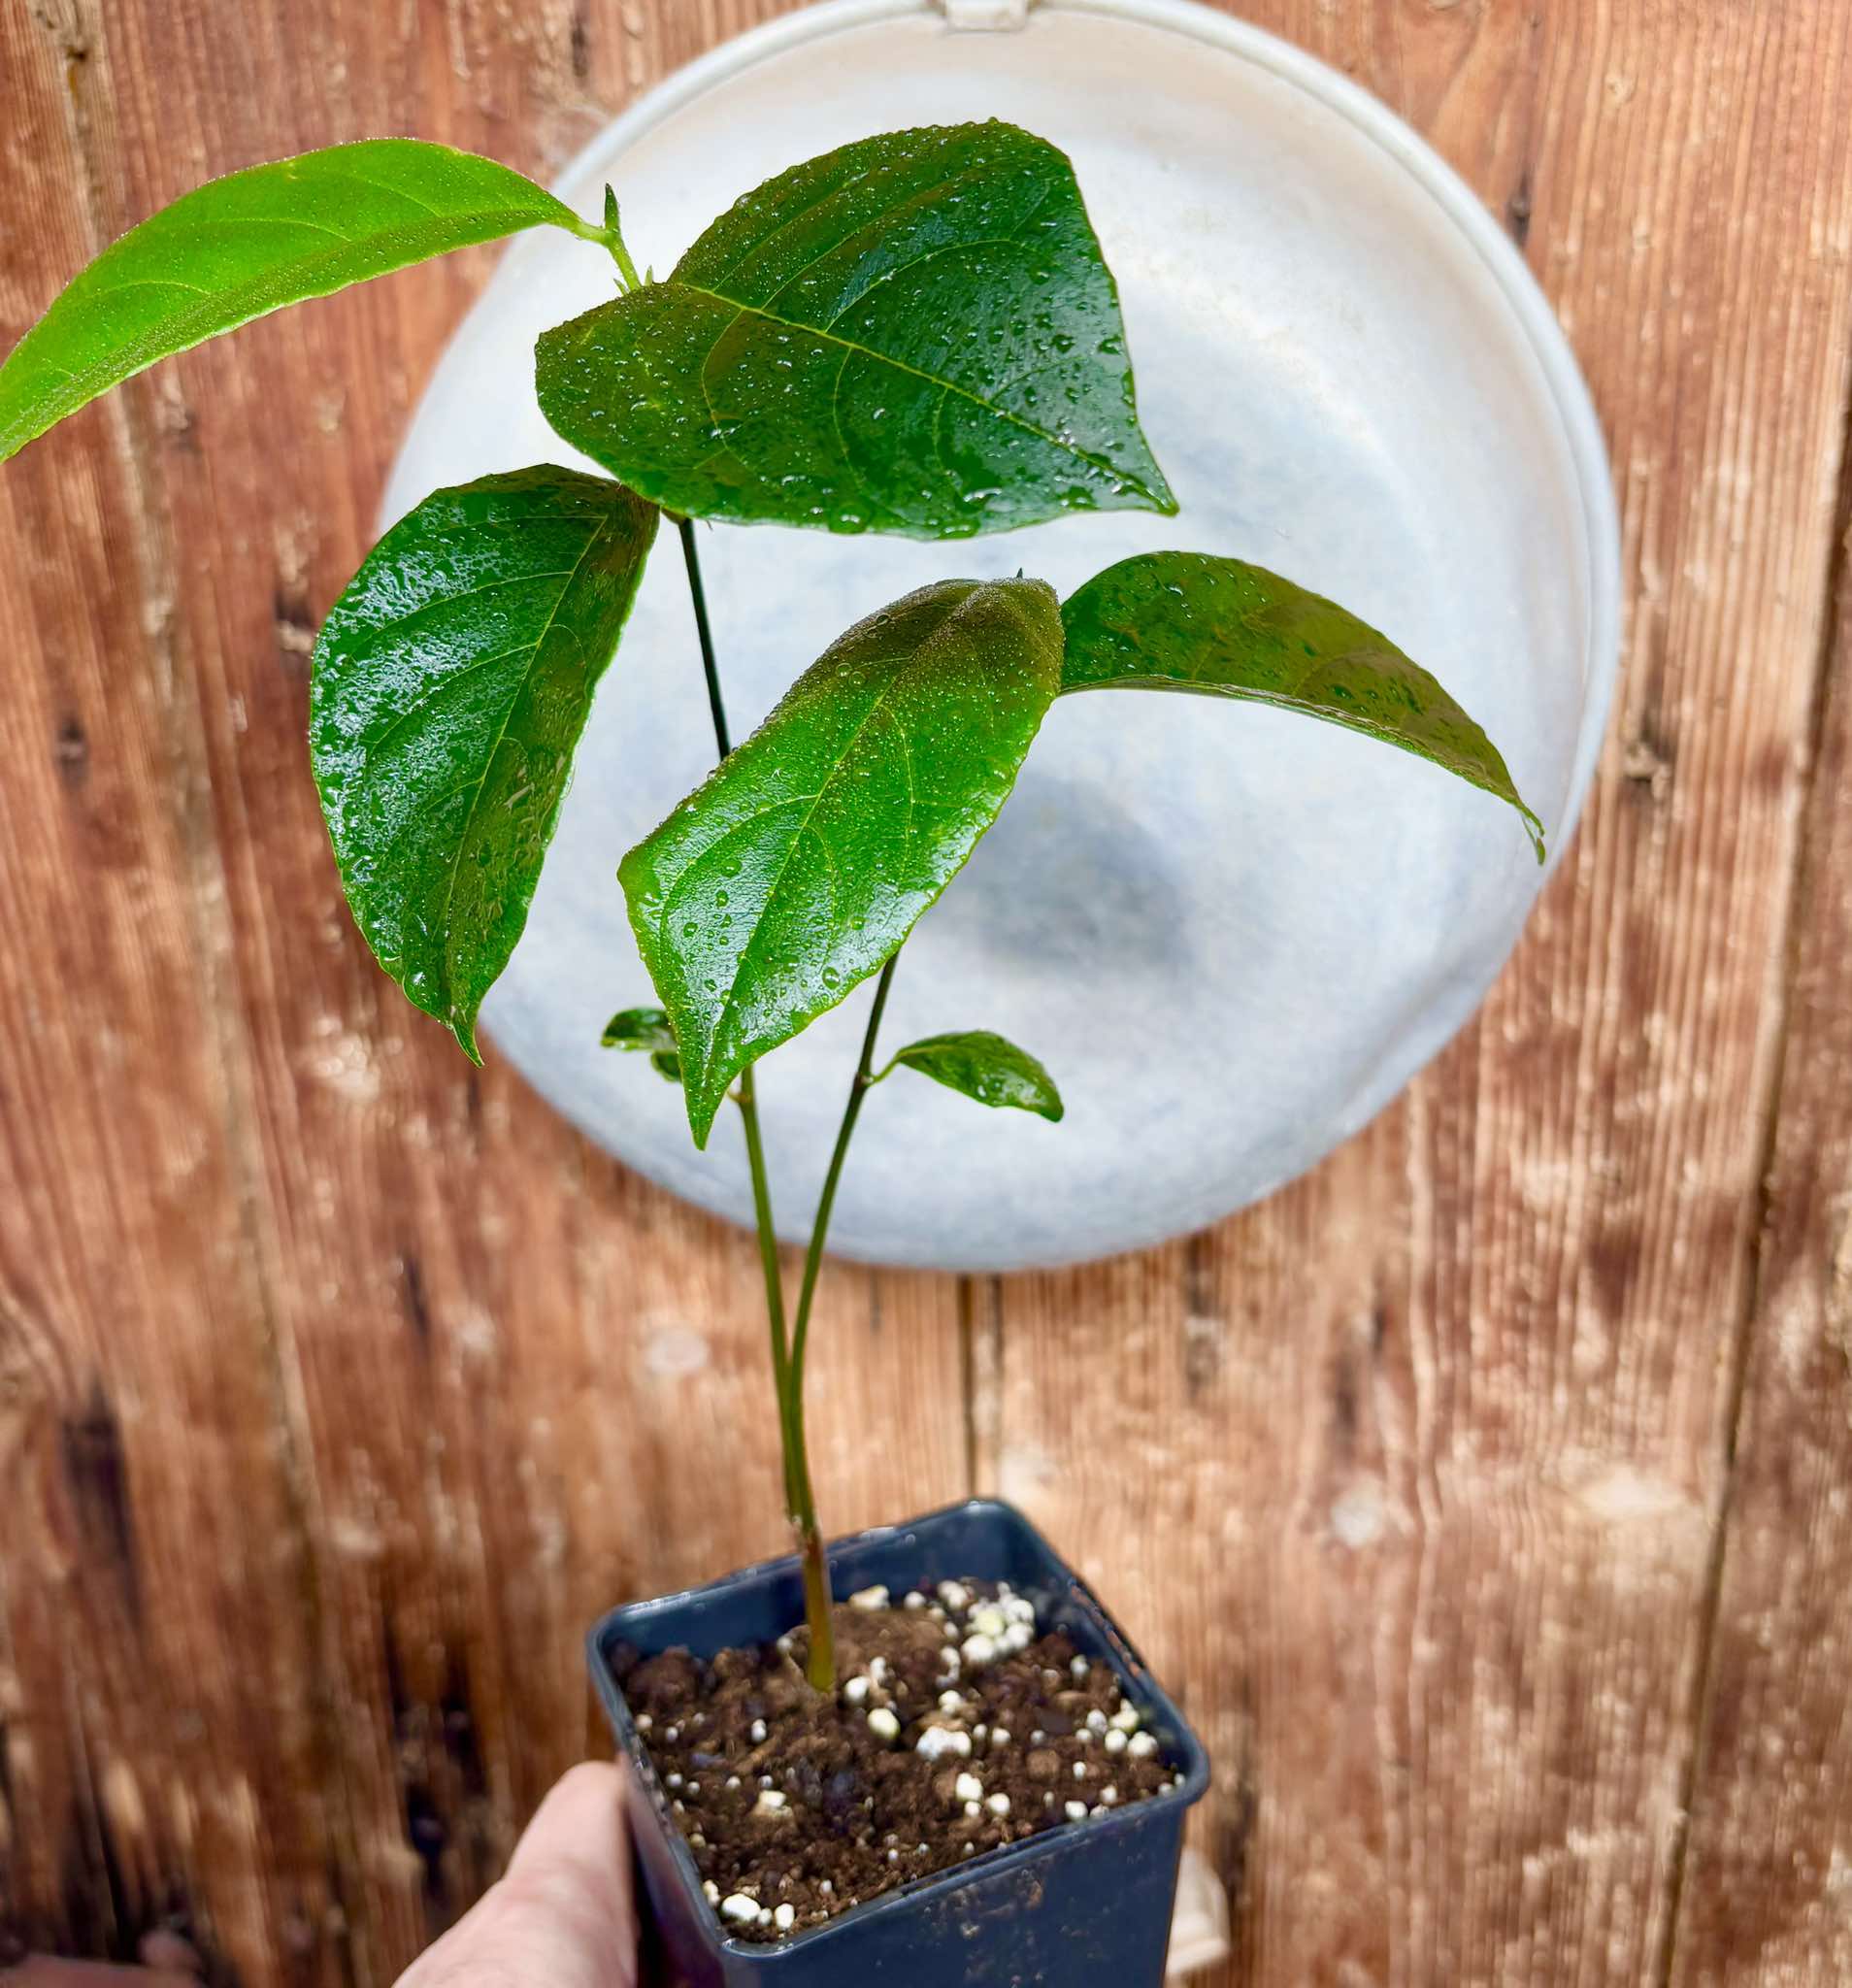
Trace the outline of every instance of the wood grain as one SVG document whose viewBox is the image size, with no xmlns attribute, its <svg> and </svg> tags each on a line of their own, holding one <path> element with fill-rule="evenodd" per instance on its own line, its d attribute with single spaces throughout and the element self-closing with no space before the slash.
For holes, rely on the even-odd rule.
<svg viewBox="0 0 1852 1988">
<path fill-rule="evenodd" d="M 1851 480 L 1841 510 L 1835 623 L 1804 833 L 1776 1130 L 1755 1258 L 1757 1301 L 1719 1555 L 1716 1616 L 1708 1652 L 1672 1977 L 1683 1988 L 1811 1988 L 1852 1979 L 1852 1718 L 1845 1682 L 1852 1672 L 1852 1009 L 1845 992 L 1852 962 L 1852 565 L 1847 562 Z"/>
<path fill-rule="evenodd" d="M 1526 243 L 1588 371 L 1616 456 L 1632 610 L 1621 709 L 1583 830 L 1483 1015 L 1393 1111 L 1297 1188 L 1209 1237 L 1109 1270 L 1004 1285 L 994 1298 L 986 1474 L 1084 1554 L 1208 1725 L 1225 1775 L 1204 1834 L 1240 1900 L 1232 1982 L 1637 1982 L 1665 1977 L 1738 1365 L 1753 1324 L 1750 1263 L 1784 1007 L 1782 966 L 1817 684 L 1847 357 L 1846 23 L 1815 10 L 1551 8 L 1260 10 L 1421 122 Z M 1818 1809 L 1802 1839 L 1764 1829 L 1758 1854 L 1803 1861 L 1824 1899 L 1832 1859 Z M 1690 1947 L 1753 1937 L 1754 1907 L 1733 1891 Z M 1809 1539 L 1794 1534 L 1761 1575 L 1814 1590 Z M 1849 1118 L 1844 1081 L 1821 1089 L 1802 1153 Z M 1843 1715 L 1815 1696 L 1787 1730 L 1821 1748 Z M 1784 1640 L 1764 1662 L 1771 1694 L 1807 1659 Z M 1123 1473 L 1074 1469 L 1075 1455 L 1124 1458 Z"/>
<path fill-rule="evenodd" d="M 1584 828 L 1488 1010 L 1399 1106 L 1295 1189 L 1212 1234 L 1073 1276 L 973 1283 L 832 1269 L 818 1324 L 818 1476 L 843 1528 L 995 1484 L 1050 1524 L 1184 1688 L 1222 1767 L 1201 1832 L 1239 1897 L 1233 1983 L 1828 1983 L 1846 1972 L 1852 1427 L 1846 1350 L 1852 1114 L 1842 986 L 1852 947 L 1852 663 L 1827 618 L 1852 348 L 1852 25 L 1826 8 L 1272 0 L 1241 10 L 1342 67 L 1429 133 L 1522 242 L 1583 356 L 1616 454 L 1632 602 L 1622 706 Z M 225 1981 L 382 1984 L 490 1878 L 546 1783 L 599 1737 L 585 1703 L 579 1637 L 598 1608 L 774 1549 L 779 1530 L 752 1249 L 595 1153 L 495 1064 L 477 1077 L 379 978 L 344 913 L 302 762 L 308 642 L 364 549 L 387 461 L 426 370 L 491 261 L 473 253 L 270 320 L 157 370 L 0 472 L 0 619 L 18 656 L 0 690 L 0 983 L 13 1024 L 0 1043 L 0 1921 L 66 1951 L 124 1954 L 164 1914 L 184 1916 Z M 742 0 L 0 0 L 0 345 L 98 244 L 204 176 L 320 142 L 407 129 L 546 174 L 642 87 L 781 5 Z"/>
<path fill-rule="evenodd" d="M 9 1025 L 0 1038 L 0 1507 L 6 1514 L 0 1599 L 0 1899 L 29 1936 L 96 1951 L 131 1952 L 139 1926 L 165 1912 L 213 1909 L 226 1960 L 256 1974 L 331 1907 L 320 1699 L 308 1650 L 301 1547 L 289 1460 L 278 1445 L 279 1380 L 267 1296 L 248 1261 L 252 1148 L 231 1061 L 233 954 L 196 717 L 175 661 L 170 585 L 135 408 L 99 411 L 76 450 L 38 452 L 0 484 L 8 560 L 0 574 L 0 623 L 33 666 L 9 672 L 0 726 L 7 769 L 7 860 L 0 868 L 0 980 Z M 10 130 L 8 214 L 31 214 L 37 255 L 13 271 L 83 260 L 101 245 L 83 150 L 100 136 L 69 83 L 87 56 L 56 24 L 4 44 L 0 96 L 26 113 Z M 6 287 L 10 321 L 25 303 L 17 274 Z"/>
<path fill-rule="evenodd" d="M 233 1493 L 219 1503 L 249 1550 L 289 1565 L 294 1659 L 255 1684 L 257 1719 L 314 1718 L 326 1771 L 279 1785 L 326 1819 L 327 1843 L 292 1824 L 239 1868 L 160 1839 L 146 1854 L 240 1974 L 387 1980 L 499 1871 L 520 1819 L 562 1768 L 591 1745 L 579 1638 L 600 1608 L 777 1550 L 782 1532 L 767 1414 L 755 1253 L 743 1239 L 668 1202 L 585 1147 L 499 1068 L 479 1077 L 392 1000 L 349 929 L 302 767 L 306 655 L 314 625 L 365 550 L 377 489 L 425 366 L 488 261 L 463 259 L 270 322 L 186 357 L 123 397 L 147 429 L 143 586 L 125 585 L 115 646 L 133 656 L 159 573 L 176 722 L 192 756 L 192 820 L 213 875 L 162 878 L 181 906 L 208 906 L 226 969 L 218 1006 L 227 1083 L 237 1082 L 245 1193 L 216 1195 L 240 1224 L 240 1272 L 254 1290 L 237 1328 L 273 1399 L 198 1421 L 292 1459 L 293 1508 L 273 1518 Z M 111 124 L 78 132 L 113 233 L 200 178 L 288 149 L 395 127 L 439 134 L 544 174 L 626 94 L 694 50 L 633 11 L 602 44 L 565 8 L 511 31 L 499 13 L 468 8 L 380 47 L 369 8 L 337 24 L 283 7 L 239 10 L 236 36 L 189 10 L 115 11 L 70 78 L 73 101 L 106 103 Z M 964 1488 L 966 1457 L 954 1293 L 845 1271 L 831 1275 L 816 1330 L 844 1379 L 818 1408 L 816 1444 L 834 1521 L 848 1527 Z M 190 1007 L 184 958 L 162 1001 L 111 999 L 106 976 L 29 944 L 6 954 L 42 1010 L 73 977 L 154 1030 L 130 1068 L 155 1117 L 139 1149 L 150 1159 L 188 1100 L 163 1063 L 163 1036 Z M 12 1242 L 21 1280 L 54 1242 L 84 1246 L 51 1197 L 94 1171 L 44 1110 L 32 1118 L 55 1144 L 18 1167 L 39 1187 L 40 1224 Z M 180 1525 L 157 1532 L 183 1622 L 205 1599 L 212 1546 Z M 51 1906 L 64 1880 L 55 1865 L 20 1867 L 26 1923 L 82 1946 L 89 1929 Z M 45 864 L 34 908 L 49 922 L 94 891 L 82 853 Z M 53 1646 L 36 1635 L 42 1673 L 20 1687 L 23 1721 L 61 1737 Z M 117 1342 L 116 1359 L 153 1388 L 172 1335 L 156 1315 Z M 76 1298 L 35 1309 L 35 1329 L 61 1349 L 109 1316 Z M 291 1918 L 288 1947 L 251 1914 L 315 1875 L 330 1893 Z M 45 498 L 17 520 L 13 543 L 62 542 L 60 506 Z M 50 1603 L 40 1556 L 9 1550 L 9 1589 Z M 180 1267 L 147 1276 L 169 1305 L 190 1306 L 204 1278 Z M 55 726 L 43 717 L 18 753 L 55 780 Z M 14 1831 L 57 1857 L 72 1830 L 27 1813 Z M 10 11 L 22 61 L 44 57 L 46 25 Z M 15 1043 L 42 1085 L 75 1082 L 27 1039 Z M 296 99 L 282 78 L 346 73 L 343 89 Z M 152 808 L 171 784 L 152 769 L 116 775 Z M 91 1056 L 83 1015 L 57 1045 L 74 1073 Z M 83 633 L 91 587 L 64 586 L 65 615 Z M 88 251 L 46 243 L 35 265 L 50 274 Z M 166 1431 L 165 1470 L 189 1470 L 188 1442 Z M 24 822 L 56 815 L 44 798 L 18 796 Z M 54 67 L 39 93 L 55 111 L 67 80 Z M 891 1447 L 856 1440 L 875 1425 L 894 1432 Z M 221 1667 L 239 1645 L 219 1622 Z M 85 1259 L 104 1273 L 108 1237 Z"/>
</svg>

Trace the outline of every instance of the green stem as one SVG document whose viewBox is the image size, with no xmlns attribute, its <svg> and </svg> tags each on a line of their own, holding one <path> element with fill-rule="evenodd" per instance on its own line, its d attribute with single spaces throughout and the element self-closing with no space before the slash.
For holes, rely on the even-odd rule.
<svg viewBox="0 0 1852 1988">
<path fill-rule="evenodd" d="M 742 1117 L 751 1180 L 759 1249 L 765 1287 L 772 1363 L 780 1414 L 781 1437 L 786 1423 L 785 1404 L 789 1394 L 789 1366 L 781 1276 L 773 1211 L 751 1066 L 742 1073 L 734 1097 Z M 789 1440 L 782 1440 L 786 1512 L 795 1512 L 796 1499 Z"/>
<path fill-rule="evenodd" d="M 684 516 L 677 519 L 704 663 L 712 724 L 720 757 L 723 761 L 730 753 L 729 729 L 720 686 L 705 590 L 692 520 Z"/>
<path fill-rule="evenodd" d="M 605 225 L 590 223 L 578 216 L 561 223 L 579 239 L 606 248 L 612 255 L 619 273 L 620 287 L 627 291 L 640 287 L 644 282 L 623 241 L 619 226 L 618 207 L 612 187 L 606 185 Z"/>
<path fill-rule="evenodd" d="M 809 1470 L 804 1378 L 810 1321 L 836 1194 L 864 1098 L 875 1080 L 871 1073 L 876 1044 L 898 955 L 888 958 L 877 982 L 861 1050 L 812 1225 L 790 1345 L 784 1387 L 786 1452 L 795 1469 L 793 1512 L 803 1554 L 808 1613 L 811 1626 L 810 1681 L 817 1690 L 834 1692 L 836 1678 L 826 1554 L 816 1520 Z"/>
<path fill-rule="evenodd" d="M 786 1511 L 802 1557 L 810 1644 L 809 1681 L 821 1693 L 835 1694 L 836 1669 L 827 1557 L 817 1518 L 807 1451 L 802 1392 L 796 1381 L 787 1334 L 778 1250 L 751 1064 L 742 1071 L 734 1096 L 742 1116 L 752 1187 L 756 1229 L 765 1286 L 772 1360 L 778 1413 Z M 707 684 L 716 746 L 723 761 L 731 751 L 730 737 L 692 520 L 678 518 Z"/>
<path fill-rule="evenodd" d="M 877 1079 L 872 1073 L 875 1049 L 899 952 L 888 958 L 877 981 L 859 1058 L 818 1204 L 807 1255 L 796 1311 L 789 1360 L 793 1388 L 801 1405 L 810 1320 L 836 1195 L 851 1139 L 866 1094 Z"/>
<path fill-rule="evenodd" d="M 741 1112 L 749 1166 L 771 1339 L 771 1351 L 782 1429 L 787 1389 L 788 1357 L 782 1286 L 770 1188 L 757 1108 L 753 1070 L 749 1064 L 742 1071 L 734 1097 Z M 723 761 L 731 752 L 730 734 L 692 522 L 685 517 L 678 519 L 700 646 L 718 758 Z M 787 1511 L 794 1506 L 794 1481 L 787 1446 L 784 1472 Z"/>
</svg>

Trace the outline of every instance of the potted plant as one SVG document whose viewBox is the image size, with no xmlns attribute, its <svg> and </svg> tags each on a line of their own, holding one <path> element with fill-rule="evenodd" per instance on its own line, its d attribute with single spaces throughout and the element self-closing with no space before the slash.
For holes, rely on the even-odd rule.
<svg viewBox="0 0 1852 1988">
<path fill-rule="evenodd" d="M 995 819 L 1056 696 L 1141 687 L 1259 701 L 1344 725 L 1426 758 L 1514 807 L 1541 856 L 1541 831 L 1490 741 L 1431 676 L 1355 615 L 1277 576 L 1222 553 L 1154 552 L 1109 566 L 1063 602 L 1039 579 L 946 579 L 875 610 L 804 668 L 765 725 L 735 748 L 702 589 L 697 520 L 959 539 L 1087 511 L 1177 509 L 1138 419 L 1116 292 L 1067 158 L 1025 131 L 998 122 L 881 134 L 797 165 L 741 198 L 660 282 L 634 267 L 612 193 L 596 224 L 495 162 L 403 139 L 343 146 L 215 181 L 132 230 L 77 279 L 0 367 L 0 460 L 133 372 L 257 315 L 447 250 L 546 223 L 611 255 L 614 297 L 541 338 L 535 384 L 552 427 L 609 475 L 542 466 L 434 493 L 382 538 L 329 615 L 314 654 L 310 753 L 345 893 L 381 967 L 475 1058 L 478 1008 L 519 939 L 581 732 L 663 516 L 678 532 L 716 740 L 714 773 L 621 861 L 618 876 L 656 1004 L 619 1011 L 603 1037 L 680 1087 L 697 1145 L 731 1105 L 750 1163 L 793 1557 L 697 1592 L 618 1610 L 591 1633 L 592 1670 L 629 1755 L 641 1856 L 660 1935 L 688 1981 L 1158 1981 L 1184 1810 L 1207 1780 L 1201 1747 L 1097 1602 L 1017 1513 L 977 1503 L 825 1549 L 804 1435 L 810 1323 L 835 1196 L 869 1092 L 909 1071 L 990 1106 L 1062 1117 L 1056 1081 L 1025 1047 L 963 1027 L 884 1051 L 878 1031 L 904 942 Z M 753 1087 L 755 1063 L 870 978 L 874 999 L 794 1294 L 784 1286 Z"/>
</svg>

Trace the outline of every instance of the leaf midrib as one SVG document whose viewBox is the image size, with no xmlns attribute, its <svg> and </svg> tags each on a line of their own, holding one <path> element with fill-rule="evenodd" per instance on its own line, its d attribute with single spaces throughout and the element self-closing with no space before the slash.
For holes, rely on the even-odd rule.
<svg viewBox="0 0 1852 1988">
<path fill-rule="evenodd" d="M 1062 695 L 1097 690 L 1135 689 L 1223 697 L 1313 717 L 1427 760 L 1466 782 L 1514 807 L 1529 829 L 1540 836 L 1542 821 L 1520 794 L 1506 768 L 1503 784 L 1497 784 L 1491 771 L 1466 756 L 1366 718 L 1317 704 L 1299 694 L 1264 692 L 1244 686 L 1189 679 L 1131 674 L 1062 685 Z M 1464 721 L 1479 730 L 1488 750 L 1497 753 L 1497 746 L 1470 715 L 1463 712 Z"/>
<path fill-rule="evenodd" d="M 681 288 L 736 311 L 737 318 L 748 315 L 788 330 L 803 332 L 838 347 L 849 354 L 863 356 L 937 388 L 943 394 L 953 395 L 1087 464 L 1110 478 L 1134 486 L 1155 504 L 1160 500 L 1138 475 L 1047 430 L 1009 410 L 989 402 L 970 389 L 830 330 L 784 316 L 757 305 L 744 303 L 710 287 L 671 277 L 669 286 Z M 962 248 L 973 245 L 961 243 L 947 247 Z"/>
<path fill-rule="evenodd" d="M 842 767 L 875 718 L 882 712 L 901 680 L 898 676 L 879 690 L 838 751 L 814 792 L 807 796 L 795 796 L 779 806 L 804 806 L 805 812 L 792 830 L 788 845 L 766 890 L 765 903 L 768 907 L 778 891 L 802 843 L 810 832 L 814 815 L 842 774 Z M 767 918 L 763 908 L 740 952 L 738 961 L 708 1035 L 704 1078 L 711 1069 L 722 1032 L 732 1016 L 738 1000 L 741 981 L 744 977 Z M 759 810 L 749 820 L 736 824 L 732 833 L 778 808 Z M 711 850 L 705 848 L 694 862 L 704 862 Z M 828 851 L 819 834 L 818 845 L 829 861 Z M 670 910 L 665 902 L 665 924 Z"/>
<path fill-rule="evenodd" d="M 593 549 L 610 534 L 613 520 L 610 514 L 594 520 L 581 552 L 566 574 L 544 625 L 534 642 L 529 665 L 521 674 L 475 782 L 470 806 L 457 836 L 442 906 L 440 928 L 448 936 L 451 931 L 451 911 L 465 846 L 469 843 L 489 772 L 507 738 L 514 711 L 521 702 L 562 609 Z M 446 943 L 444 963 L 447 1018 L 454 1025 L 456 999 L 456 973 L 452 947 Z"/>
<path fill-rule="evenodd" d="M 840 778 L 843 764 L 876 716 L 884 712 L 888 702 L 905 681 L 924 650 L 941 640 L 985 589 L 982 585 L 972 589 L 943 616 L 935 628 L 915 646 L 902 667 L 879 691 L 840 748 L 815 791 L 808 797 L 794 796 L 780 807 L 809 802 L 765 894 L 768 906 L 779 887 L 825 796 Z M 708 1034 L 703 1073 L 704 1080 L 712 1067 L 721 1032 L 733 1013 L 747 963 L 766 921 L 763 909 L 740 952 L 739 960 Z M 678 890 L 698 862 L 704 863 L 717 842 L 694 857 L 676 885 Z M 909 777 L 909 833 L 919 804 Z M 672 892 L 666 897 L 660 931 L 672 920 Z M 732 833 L 775 809 L 767 808 L 734 826 Z"/>
<path fill-rule="evenodd" d="M 107 312 L 109 300 L 128 288 L 151 286 L 148 278 L 129 282 L 104 282 L 59 298 L 0 364 L 0 405 L 4 404 L 5 376 L 24 357 L 65 382 L 63 390 L 45 397 L 56 406 L 75 388 L 79 393 L 76 407 L 164 358 L 197 347 L 209 338 L 282 307 L 292 298 L 263 302 L 261 288 L 286 271 L 308 274 L 312 282 L 300 301 L 332 293 L 314 286 L 344 255 L 376 250 L 397 233 L 416 229 L 431 223 L 442 237 L 466 224 L 472 233 L 448 248 L 469 246 L 470 242 L 496 238 L 558 218 L 549 212 L 544 188 L 535 190 L 542 197 L 530 205 L 445 211 L 418 198 L 405 188 L 346 168 L 315 172 L 314 183 L 324 186 L 341 181 L 404 199 L 418 212 L 350 238 L 337 238 L 338 246 L 273 263 L 257 274 L 219 290 L 199 292 L 206 301 L 177 315 L 163 331 L 147 331 L 124 343 L 109 347 L 103 355 L 75 370 L 31 348 L 37 345 L 61 304 Z M 21 428 L 32 425 L 34 401 L 29 394 L 18 403 L 24 421 L 0 424 L 0 460 L 32 435 L 19 439 Z M 223 325 L 209 305 L 215 301 L 222 307 L 230 300 L 244 315 Z M 266 221 L 268 217 L 256 215 L 219 215 L 187 224 L 214 227 L 228 220 Z M 482 224 L 493 230 L 487 238 L 472 232 Z M 290 217 L 280 217 L 283 225 L 301 224 Z M 20 380 L 29 383 L 30 376 L 21 365 Z M 429 253 L 447 252 L 442 246 Z"/>
</svg>

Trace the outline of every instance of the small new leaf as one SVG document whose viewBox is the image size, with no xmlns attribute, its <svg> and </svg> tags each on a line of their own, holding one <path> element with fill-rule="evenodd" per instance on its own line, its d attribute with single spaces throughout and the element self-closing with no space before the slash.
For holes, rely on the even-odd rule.
<svg viewBox="0 0 1852 1988">
<path fill-rule="evenodd" d="M 476 1011 L 519 939 L 596 684 L 615 649 L 657 523 L 656 510 L 608 480 L 539 467 L 435 493 L 382 538 L 329 616 L 315 646 L 311 698 L 311 756 L 344 886 L 357 921 L 382 966 L 419 1009 L 445 1021 L 474 1060 Z"/>
<path fill-rule="evenodd" d="M 670 274 L 542 336 L 536 380 L 542 407 L 557 432 L 634 488 L 682 515 L 946 539 L 1012 528 L 1074 511 L 1140 508 L 1173 513 L 1176 505 L 1139 427 L 1117 295 L 1065 154 L 1008 123 L 987 123 L 884 133 L 813 159 L 766 182 L 714 222 Z"/>
<path fill-rule="evenodd" d="M 1161 552 L 1129 558 L 1094 577 L 1064 604 L 1063 691 L 1122 687 L 1196 692 L 1264 703 L 1328 720 L 1421 756 L 1510 805 L 1519 813 L 1540 863 L 1545 853 L 1542 824 L 1518 792 L 1503 758 L 1485 733 L 1434 678 L 1380 633 L 1336 604 L 1266 570 L 1238 560 L 1185 552 Z"/>
<path fill-rule="evenodd" d="M 989 1107 L 1024 1109 L 1056 1123 L 1064 1116 L 1064 1107 L 1053 1079 L 1039 1060 L 1007 1039 L 986 1030 L 939 1035 L 917 1041 L 899 1050 L 881 1074 L 882 1078 L 897 1067 L 909 1068 Z"/>
<path fill-rule="evenodd" d="M 850 629 L 795 684 L 765 724 L 622 862 L 619 873 L 643 958 L 677 1035 L 695 1143 L 705 1144 L 715 1111 L 737 1073 L 840 1001 L 897 949 L 922 911 L 939 896 L 1001 809 L 1060 679 L 1060 623 L 1053 591 L 1037 580 L 954 580 L 924 587 Z"/>
<path fill-rule="evenodd" d="M 669 1081 L 678 1084 L 683 1078 L 674 1032 L 666 1014 L 660 1009 L 641 1008 L 620 1011 L 608 1023 L 601 1039 L 603 1046 L 648 1053 L 651 1067 Z"/>
<path fill-rule="evenodd" d="M 234 173 L 182 196 L 118 239 L 64 290 L 0 367 L 0 461 L 98 395 L 157 361 L 280 308 L 465 247 L 549 222 L 582 233 L 579 217 L 546 190 L 495 161 L 416 140 L 387 139 L 343 145 Z"/>
<path fill-rule="evenodd" d="M 637 1008 L 620 1011 L 612 1017 L 601 1037 L 601 1046 L 631 1050 L 673 1050 L 677 1045 L 674 1031 L 665 1012 L 657 1008 Z"/>
</svg>

